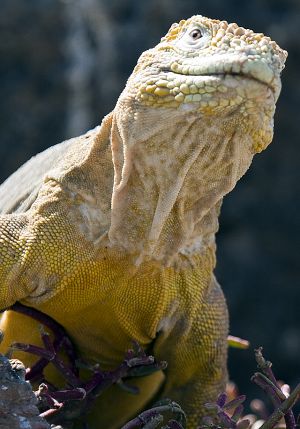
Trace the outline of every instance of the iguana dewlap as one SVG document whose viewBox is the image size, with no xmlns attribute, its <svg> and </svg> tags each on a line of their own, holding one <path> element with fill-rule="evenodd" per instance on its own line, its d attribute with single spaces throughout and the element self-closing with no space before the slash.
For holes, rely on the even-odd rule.
<svg viewBox="0 0 300 429">
<path fill-rule="evenodd" d="M 280 91 L 280 75 L 287 54 L 270 38 L 226 22 L 195 16 L 171 27 L 167 34 L 156 47 L 142 54 L 113 111 L 105 118 L 100 126 L 82 136 L 57 145 L 31 159 L 0 187 L 0 308 L 5 308 L 18 301 L 47 313 L 64 326 L 86 359 L 99 362 L 105 368 L 115 368 L 121 361 L 133 338 L 152 351 L 156 359 L 169 361 L 165 379 L 159 374 L 140 380 L 141 394 L 135 398 L 116 387 L 101 398 L 97 407 L 98 415 L 90 427 L 96 429 L 118 428 L 133 415 L 160 389 L 159 397 L 168 397 L 180 403 L 188 415 L 188 429 L 195 429 L 203 411 L 202 404 L 211 400 L 223 389 L 226 378 L 226 339 L 228 327 L 227 311 L 222 292 L 213 274 L 215 263 L 215 234 L 218 228 L 218 216 L 223 196 L 233 189 L 237 181 L 247 170 L 255 153 L 262 151 L 272 140 L 275 104 Z M 38 342 L 39 332 L 29 319 L 6 311 L 1 327 L 5 332 L 4 350 L 12 341 Z M 19 355 L 25 361 L 29 356 Z"/>
</svg>

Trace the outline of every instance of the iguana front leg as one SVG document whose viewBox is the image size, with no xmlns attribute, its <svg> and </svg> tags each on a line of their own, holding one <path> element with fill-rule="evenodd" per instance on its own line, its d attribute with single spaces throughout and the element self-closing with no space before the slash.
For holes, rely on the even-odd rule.
<svg viewBox="0 0 300 429">
<path fill-rule="evenodd" d="M 62 279 L 66 271 L 71 269 L 74 261 L 71 244 L 63 246 L 67 239 L 71 240 L 71 226 L 69 230 L 63 217 L 58 216 L 51 229 L 44 226 L 47 220 L 33 212 L 28 212 L 23 215 L 8 215 L 0 216 L 0 238 L 1 242 L 0 255 L 0 309 L 4 309 L 19 300 L 26 299 L 38 302 L 50 297 L 58 287 L 63 287 Z M 68 261 L 69 265 L 64 266 L 64 261 Z"/>
<path fill-rule="evenodd" d="M 22 233 L 26 228 L 28 224 L 27 215 L 21 214 L 19 215 L 6 215 L 0 216 L 0 290 L 0 309 L 3 309 L 11 305 L 18 300 L 23 298 L 28 294 L 20 277 L 23 265 L 26 258 L 26 251 L 27 247 L 26 242 L 22 238 Z"/>
<path fill-rule="evenodd" d="M 164 398 L 168 397 L 177 402 L 182 406 L 187 415 L 188 422 L 187 429 L 195 429 L 201 416 L 205 415 L 203 404 L 216 399 L 219 393 L 224 391 L 227 374 L 226 370 L 227 352 L 226 338 L 228 331 L 228 320 L 226 304 L 221 288 L 213 277 L 201 302 L 186 302 L 186 307 L 177 320 L 175 317 L 167 318 L 162 325 L 162 331 L 157 340 L 154 349 L 154 354 L 157 359 L 162 359 L 168 361 L 168 367 L 166 371 L 166 382 L 160 397 Z M 190 322 L 185 313 L 193 313 Z"/>
</svg>

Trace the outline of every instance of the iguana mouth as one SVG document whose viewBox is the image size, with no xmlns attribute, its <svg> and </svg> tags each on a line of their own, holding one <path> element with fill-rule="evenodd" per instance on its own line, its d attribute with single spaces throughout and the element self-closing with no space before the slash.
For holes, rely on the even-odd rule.
<svg viewBox="0 0 300 429">
<path fill-rule="evenodd" d="M 187 76 L 198 77 L 204 77 L 202 78 L 209 77 L 207 78 L 214 77 L 219 78 L 223 81 L 225 81 L 226 77 L 238 77 L 242 79 L 245 79 L 257 82 L 258 83 L 267 87 L 274 93 L 276 92 L 276 87 L 270 83 L 268 83 L 250 74 L 241 73 L 229 72 L 227 73 L 213 73 L 197 75 L 189 75 Z"/>
<path fill-rule="evenodd" d="M 220 55 L 216 57 L 199 64 L 190 64 L 184 63 L 182 64 L 175 62 L 168 67 L 163 68 L 160 70 L 173 73 L 177 75 L 193 77 L 208 76 L 238 76 L 238 77 L 251 79 L 267 86 L 276 94 L 278 92 L 279 84 L 279 80 L 276 76 L 271 66 L 267 62 L 261 61 L 256 61 L 252 60 L 247 57 L 242 58 L 233 58 L 229 61 L 224 59 L 224 56 Z"/>
<path fill-rule="evenodd" d="M 185 74 L 171 71 L 170 69 L 165 68 L 160 70 L 169 73 L 174 73 L 174 75 L 176 75 L 184 77 L 184 76 L 192 78 L 207 77 L 219 77 L 223 80 L 228 76 L 236 76 L 242 78 L 246 78 L 252 80 L 253 80 L 261 84 L 263 84 L 267 86 L 274 91 L 274 85 L 256 77 L 251 74 L 240 73 L 234 72 L 222 72 L 214 73 L 192 74 Z"/>
</svg>

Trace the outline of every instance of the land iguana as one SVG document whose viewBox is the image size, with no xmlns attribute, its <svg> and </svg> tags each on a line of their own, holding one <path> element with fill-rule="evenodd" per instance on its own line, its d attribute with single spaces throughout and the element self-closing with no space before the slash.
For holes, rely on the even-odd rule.
<svg viewBox="0 0 300 429">
<path fill-rule="evenodd" d="M 100 363 L 102 368 L 114 368 L 120 363 L 132 339 L 137 341 L 157 358 L 169 362 L 165 375 L 157 373 L 139 380 L 140 393 L 136 398 L 114 386 L 101 397 L 97 406 L 98 417 L 94 419 L 93 428 L 118 428 L 154 397 L 168 397 L 180 403 L 188 414 L 188 429 L 195 429 L 203 411 L 203 403 L 213 399 L 225 387 L 228 317 L 223 294 L 214 275 L 215 259 L 215 237 L 222 200 L 248 168 L 254 155 L 266 148 L 272 139 L 275 104 L 280 92 L 280 76 L 287 54 L 270 38 L 239 26 L 197 15 L 173 25 L 157 46 L 143 53 L 118 100 L 115 109 L 103 119 L 101 125 L 81 136 L 59 144 L 34 157 L 3 183 L 0 189 L 0 309 L 7 308 L 17 301 L 41 310 L 64 326 L 85 359 Z M 0 323 L 5 335 L 3 350 L 13 341 L 39 344 L 39 331 L 32 320 L 7 310 Z M 28 363 L 28 356 L 20 353 L 17 357 Z"/>
</svg>

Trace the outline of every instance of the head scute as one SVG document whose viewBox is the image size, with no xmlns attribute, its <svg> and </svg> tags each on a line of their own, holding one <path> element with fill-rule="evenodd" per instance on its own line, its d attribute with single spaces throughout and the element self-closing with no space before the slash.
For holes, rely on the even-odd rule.
<svg viewBox="0 0 300 429">
<path fill-rule="evenodd" d="M 161 38 L 161 42 L 169 42 L 175 40 L 181 31 L 183 27 L 186 22 L 186 20 L 182 20 L 178 23 L 173 23 L 168 32 L 165 36 Z"/>
</svg>

